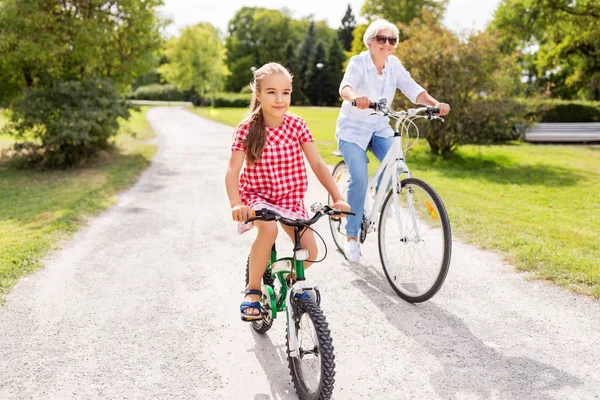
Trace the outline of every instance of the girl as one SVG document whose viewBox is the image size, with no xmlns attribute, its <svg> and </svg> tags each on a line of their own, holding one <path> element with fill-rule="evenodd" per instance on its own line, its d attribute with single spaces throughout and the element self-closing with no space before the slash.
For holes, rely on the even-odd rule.
<svg viewBox="0 0 600 400">
<path fill-rule="evenodd" d="M 254 80 L 251 84 L 252 94 L 249 116 L 237 126 L 235 131 L 231 155 L 225 179 L 233 220 L 240 222 L 252 217 L 252 205 L 267 203 L 287 211 L 289 216 L 306 219 L 308 215 L 303 202 L 308 183 L 304 163 L 304 155 L 318 179 L 335 201 L 333 207 L 349 212 L 350 208 L 343 200 L 326 165 L 317 152 L 312 135 L 303 119 L 287 114 L 291 99 L 292 77 L 288 70 L 276 63 L 268 63 L 254 72 Z M 249 283 L 245 291 L 246 297 L 240 308 L 242 321 L 261 320 L 260 308 L 261 278 L 270 259 L 270 252 L 278 233 L 278 227 L 274 221 L 254 221 L 258 234 L 250 250 L 249 267 Z M 310 252 L 310 260 L 316 260 L 317 248 L 313 233 L 309 230 L 301 237 L 301 245 Z M 282 225 L 285 232 L 293 239 L 293 228 Z M 305 298 L 309 293 L 300 293 Z M 245 167 L 239 175 L 245 160 Z"/>
</svg>

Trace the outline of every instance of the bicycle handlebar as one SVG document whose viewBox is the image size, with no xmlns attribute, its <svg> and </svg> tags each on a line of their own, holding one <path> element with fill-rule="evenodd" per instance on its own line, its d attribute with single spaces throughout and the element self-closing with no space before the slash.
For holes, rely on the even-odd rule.
<svg viewBox="0 0 600 400">
<path fill-rule="evenodd" d="M 385 99 L 383 99 L 378 102 L 370 102 L 369 107 L 370 108 L 376 111 L 380 111 L 387 115 L 390 111 L 394 114 L 398 114 L 393 110 L 387 108 L 386 105 Z M 424 107 L 416 109 L 412 109 L 414 113 L 413 115 L 417 114 L 420 112 L 425 111 L 428 119 L 432 119 L 435 116 L 440 114 L 440 109 L 436 107 L 426 106 L 428 107 Z M 356 107 L 356 101 L 352 99 L 351 105 Z M 407 112 L 409 115 L 411 113 Z"/>
<path fill-rule="evenodd" d="M 276 212 L 265 208 L 255 211 L 255 216 L 248 219 L 243 223 L 248 223 L 256 220 L 269 221 L 279 221 L 284 224 L 289 226 L 300 227 L 310 226 L 318 221 L 323 215 L 355 215 L 355 213 L 338 210 L 326 205 L 322 209 L 315 213 L 313 217 L 307 220 L 285 218 Z"/>
</svg>

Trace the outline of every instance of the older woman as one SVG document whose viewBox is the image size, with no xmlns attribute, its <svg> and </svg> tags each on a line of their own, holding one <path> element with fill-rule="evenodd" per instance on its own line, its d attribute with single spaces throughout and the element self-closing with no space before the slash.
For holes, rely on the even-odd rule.
<svg viewBox="0 0 600 400">
<path fill-rule="evenodd" d="M 438 107 L 442 116 L 451 111 L 448 104 L 438 102 L 413 80 L 398 58 L 393 53 L 398 41 L 398 28 L 387 20 L 379 19 L 370 24 L 363 37 L 363 41 L 369 50 L 351 58 L 340 86 L 340 94 L 344 101 L 337 121 L 336 136 L 338 147 L 344 158 L 350 173 L 347 201 L 356 216 L 348 216 L 346 227 L 347 241 L 344 249 L 346 258 L 352 262 L 358 262 L 360 258 L 360 250 L 357 238 L 359 233 L 368 181 L 368 173 L 366 149 L 370 142 L 373 154 L 382 161 L 392 144 L 393 131 L 386 116 L 372 115 L 368 108 L 371 101 L 376 101 L 382 98 L 387 98 L 387 104 L 392 104 L 396 89 L 400 89 L 413 103 Z M 356 107 L 352 106 L 352 101 L 356 101 Z"/>
</svg>

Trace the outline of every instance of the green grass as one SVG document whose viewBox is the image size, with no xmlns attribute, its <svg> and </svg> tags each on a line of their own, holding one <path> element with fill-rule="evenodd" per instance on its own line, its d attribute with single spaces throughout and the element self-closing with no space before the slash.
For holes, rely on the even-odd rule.
<svg viewBox="0 0 600 400">
<path fill-rule="evenodd" d="M 145 113 L 150 107 L 144 107 L 124 124 L 120 134 L 115 138 L 119 150 L 111 154 L 104 154 L 90 166 L 79 169 L 56 171 L 19 170 L 11 168 L 7 159 L 0 159 L 0 302 L 19 277 L 34 271 L 42 266 L 42 258 L 60 245 L 61 241 L 68 238 L 91 217 L 115 203 L 118 193 L 130 186 L 137 180 L 140 174 L 149 164 L 156 151 L 156 147 L 144 141 L 154 137 L 154 133 L 145 119 Z M 131 137 L 128 131 L 136 132 L 136 138 Z"/>
<path fill-rule="evenodd" d="M 520 270 L 532 272 L 535 277 L 548 280 L 577 292 L 600 299 L 600 146 L 552 146 L 515 143 L 493 146 L 464 146 L 448 160 L 431 157 L 426 143 L 422 141 L 408 152 L 407 161 L 414 175 L 428 181 L 443 198 L 449 213 L 454 235 L 479 247 L 500 252 Z M 339 110 L 335 108 L 294 107 L 291 112 L 301 116 L 306 120 L 316 141 L 319 151 L 326 162 L 333 164 L 338 159 L 330 154 L 336 147 L 334 137 L 335 123 Z M 194 109 L 198 114 L 216 119 L 234 127 L 243 116 L 244 109 Z M 369 169 L 373 172 L 378 162 L 372 162 Z"/>
</svg>

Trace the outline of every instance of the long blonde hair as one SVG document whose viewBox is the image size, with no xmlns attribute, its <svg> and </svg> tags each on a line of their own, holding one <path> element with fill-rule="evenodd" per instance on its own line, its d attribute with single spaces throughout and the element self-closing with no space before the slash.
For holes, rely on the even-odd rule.
<svg viewBox="0 0 600 400">
<path fill-rule="evenodd" d="M 243 144 L 247 149 L 247 162 L 252 164 L 259 160 L 266 143 L 266 128 L 263 115 L 262 106 L 256 94 L 260 93 L 262 80 L 267 76 L 277 73 L 283 74 L 289 78 L 291 83 L 293 78 L 292 74 L 284 67 L 278 63 L 272 62 L 264 65 L 254 72 L 254 78 L 250 85 L 252 92 L 251 101 L 246 121 L 249 127 L 249 133 Z"/>
</svg>

